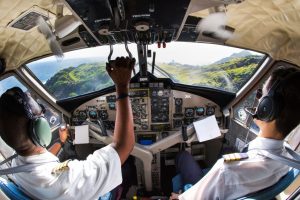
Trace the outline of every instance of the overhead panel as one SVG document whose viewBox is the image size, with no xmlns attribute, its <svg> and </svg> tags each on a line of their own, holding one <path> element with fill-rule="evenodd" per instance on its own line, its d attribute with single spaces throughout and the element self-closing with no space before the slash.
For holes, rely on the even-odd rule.
<svg viewBox="0 0 300 200">
<path fill-rule="evenodd" d="M 156 43 L 163 43 L 172 41 L 175 37 L 185 15 L 190 0 L 165 0 L 163 1 L 155 0 L 90 0 L 86 1 L 74 0 L 66 0 L 69 5 L 77 14 L 82 20 L 90 31 L 95 37 L 97 42 L 101 45 L 110 44 L 123 43 L 126 39 L 126 41 L 144 45 Z M 80 34 L 89 40 L 90 47 L 98 44 L 91 44 L 91 38 L 87 36 L 87 31 L 84 28 Z"/>
</svg>

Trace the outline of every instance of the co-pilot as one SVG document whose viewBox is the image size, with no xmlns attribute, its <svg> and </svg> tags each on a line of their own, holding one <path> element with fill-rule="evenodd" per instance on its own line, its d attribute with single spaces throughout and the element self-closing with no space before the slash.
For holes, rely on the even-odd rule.
<svg viewBox="0 0 300 200">
<path fill-rule="evenodd" d="M 170 199 L 191 200 L 198 200 L 202 199 L 213 200 L 235 199 L 271 186 L 275 183 L 288 172 L 289 167 L 277 161 L 258 155 L 258 150 L 266 150 L 275 154 L 285 154 L 283 146 L 283 140 L 300 122 L 300 71 L 293 68 L 285 68 L 281 67 L 273 71 L 273 72 L 264 85 L 263 90 L 263 95 L 256 111 L 255 122 L 260 129 L 257 138 L 250 142 L 248 148 L 248 154 L 249 158 L 243 160 L 231 162 L 226 162 L 222 159 L 218 160 L 211 170 L 202 178 L 201 170 L 189 154 L 183 153 L 177 158 L 178 168 L 183 178 L 183 182 L 187 183 L 194 184 L 190 189 L 180 195 L 173 193 Z"/>
</svg>

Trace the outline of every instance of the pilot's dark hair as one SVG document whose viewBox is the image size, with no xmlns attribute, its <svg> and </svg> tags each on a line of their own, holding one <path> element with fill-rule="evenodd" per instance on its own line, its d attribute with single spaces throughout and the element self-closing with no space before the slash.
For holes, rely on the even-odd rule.
<svg viewBox="0 0 300 200">
<path fill-rule="evenodd" d="M 270 78 L 266 81 L 265 86 L 268 92 L 274 84 L 279 81 L 278 91 L 275 91 L 279 94 L 282 101 L 280 108 L 279 114 L 275 122 L 277 130 L 285 137 L 300 123 L 300 70 L 290 67 L 286 67 L 280 66 L 272 72 Z"/>
<path fill-rule="evenodd" d="M 10 115 L 16 115 L 20 117 L 26 117 L 26 111 L 24 108 L 24 104 L 26 100 L 26 98 L 24 95 L 24 93 L 21 88 L 17 87 L 12 87 L 14 88 L 9 89 L 3 94 L 1 95 L 0 100 L 0 113 L 4 112 L 5 113 L 10 113 Z M 16 98 L 17 95 L 20 98 Z M 24 103 L 22 102 L 23 100 L 24 102 Z"/>
<path fill-rule="evenodd" d="M 27 131 L 29 118 L 28 120 L 28 114 L 24 108 L 24 103 L 27 103 L 23 92 L 19 87 L 15 87 L 8 90 L 3 94 L 1 95 L 0 100 L 0 121 L 2 129 L 0 133 L 3 140 L 10 146 L 15 149 L 22 149 L 23 144 L 28 138 Z M 17 96 L 20 97 L 21 98 L 17 98 Z"/>
</svg>

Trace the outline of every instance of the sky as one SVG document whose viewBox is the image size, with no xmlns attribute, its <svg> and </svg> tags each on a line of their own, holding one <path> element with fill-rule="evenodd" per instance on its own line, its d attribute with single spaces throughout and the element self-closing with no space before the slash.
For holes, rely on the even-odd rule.
<svg viewBox="0 0 300 200">
<path fill-rule="evenodd" d="M 149 49 L 156 52 L 156 63 L 168 63 L 174 61 L 178 63 L 184 64 L 199 65 L 205 65 L 213 63 L 225 57 L 227 57 L 234 53 L 237 53 L 243 50 L 243 49 L 234 48 L 226 46 L 210 44 L 200 43 L 174 42 L 166 43 L 166 48 L 157 48 L 157 44 L 153 45 L 149 45 Z M 102 57 L 105 59 L 109 56 L 109 46 L 102 46 L 100 47 L 90 48 L 86 49 L 78 50 L 66 53 L 64 59 L 73 58 Z M 119 45 L 113 45 L 114 51 L 113 50 L 112 60 L 118 56 L 126 56 L 128 55 L 123 44 Z M 128 44 L 129 48 L 133 56 L 137 58 L 136 48 L 136 44 Z M 50 57 L 43 60 L 46 61 L 49 59 L 53 60 L 53 57 Z M 152 60 L 152 58 L 148 58 L 148 62 Z"/>
</svg>

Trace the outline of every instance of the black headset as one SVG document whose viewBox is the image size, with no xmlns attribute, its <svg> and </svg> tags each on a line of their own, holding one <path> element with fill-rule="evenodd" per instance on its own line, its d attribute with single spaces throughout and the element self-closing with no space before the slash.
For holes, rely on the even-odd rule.
<svg viewBox="0 0 300 200">
<path fill-rule="evenodd" d="M 296 70 L 298 71 L 292 72 L 282 79 L 277 79 L 268 92 L 268 94 L 261 99 L 257 107 L 256 112 L 253 116 L 253 117 L 263 121 L 269 122 L 279 117 L 280 112 L 284 107 L 283 90 L 286 84 L 286 82 L 296 75 L 300 75 L 300 71 Z"/>
<path fill-rule="evenodd" d="M 43 147 L 47 147 L 50 143 L 52 139 L 52 135 L 50 126 L 47 120 L 46 120 L 43 115 L 46 111 L 44 106 L 40 103 L 39 105 L 42 111 L 41 115 L 36 115 L 33 113 L 28 101 L 29 100 L 27 95 L 18 87 L 14 87 L 6 91 L 3 95 L 9 95 L 13 97 L 23 108 L 23 110 L 27 119 L 29 119 L 28 131 L 30 139 L 32 140 L 35 145 Z"/>
</svg>

